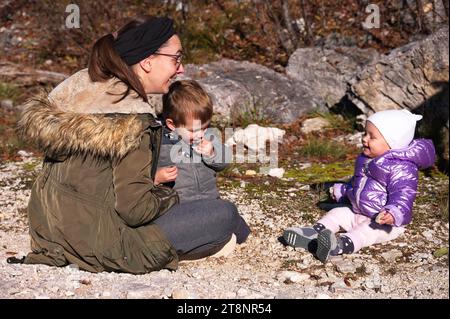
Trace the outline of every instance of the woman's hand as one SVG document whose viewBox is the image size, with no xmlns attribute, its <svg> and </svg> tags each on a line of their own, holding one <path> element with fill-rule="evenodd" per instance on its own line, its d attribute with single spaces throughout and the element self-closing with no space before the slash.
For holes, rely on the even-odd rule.
<svg viewBox="0 0 450 319">
<path fill-rule="evenodd" d="M 213 157 L 214 155 L 214 148 L 212 142 L 206 139 L 202 139 L 198 146 L 195 147 L 195 151 L 202 155 L 208 156 L 209 157 Z"/>
<path fill-rule="evenodd" d="M 157 169 L 155 176 L 154 183 L 156 185 L 173 181 L 175 181 L 177 177 L 177 167 L 175 166 L 167 166 L 169 167 L 164 167 Z"/>
<path fill-rule="evenodd" d="M 394 223 L 394 219 L 392 215 L 388 212 L 383 210 L 378 214 L 376 218 L 376 222 L 381 225 L 385 224 L 389 225 L 393 225 Z"/>
</svg>

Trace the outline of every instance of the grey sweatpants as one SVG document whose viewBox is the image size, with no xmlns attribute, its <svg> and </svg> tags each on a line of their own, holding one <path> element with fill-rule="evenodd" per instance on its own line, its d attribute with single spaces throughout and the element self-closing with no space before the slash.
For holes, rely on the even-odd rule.
<svg viewBox="0 0 450 319">
<path fill-rule="evenodd" d="M 244 220 L 239 214 L 235 205 L 231 202 L 220 199 L 213 199 L 211 200 L 201 200 L 186 202 L 175 205 L 165 214 L 154 221 L 160 227 L 176 250 L 181 259 L 202 258 L 213 254 L 221 249 L 230 239 L 233 233 L 236 235 L 237 243 L 241 243 L 245 241 L 250 233 L 250 229 Z"/>
</svg>

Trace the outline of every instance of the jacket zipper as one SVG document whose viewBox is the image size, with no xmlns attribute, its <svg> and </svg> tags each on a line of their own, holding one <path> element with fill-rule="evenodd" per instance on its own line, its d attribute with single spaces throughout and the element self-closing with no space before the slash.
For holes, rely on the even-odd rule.
<svg viewBox="0 0 450 319">
<path fill-rule="evenodd" d="M 356 194 L 356 203 L 359 210 L 360 208 L 360 197 L 363 190 L 367 182 L 368 178 L 367 176 L 368 166 L 370 162 L 370 161 L 363 165 L 363 171 L 364 175 L 361 180 L 359 189 L 358 190 Z"/>
<path fill-rule="evenodd" d="M 198 175 L 197 166 L 194 162 L 193 169 L 194 175 L 196 183 L 196 186 L 199 193 L 200 193 L 200 184 Z M 194 152 L 192 147 L 190 147 L 190 153 L 191 159 L 192 161 L 193 157 Z"/>
</svg>

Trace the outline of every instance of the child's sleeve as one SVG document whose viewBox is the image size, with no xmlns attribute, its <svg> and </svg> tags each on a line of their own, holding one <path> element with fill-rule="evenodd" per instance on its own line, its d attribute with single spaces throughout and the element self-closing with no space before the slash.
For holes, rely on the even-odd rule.
<svg viewBox="0 0 450 319">
<path fill-rule="evenodd" d="M 354 177 L 352 177 L 349 182 L 345 183 L 335 183 L 333 186 L 333 193 L 338 203 L 343 202 L 346 197 L 347 197 L 347 193 L 348 189 L 352 186 L 352 182 Z"/>
<path fill-rule="evenodd" d="M 388 200 L 383 209 L 389 212 L 394 218 L 394 225 L 399 226 L 406 225 L 410 223 L 412 219 L 412 209 L 414 201 L 416 197 L 418 182 L 418 168 L 414 163 L 408 162 L 403 162 L 395 167 L 391 173 L 387 186 L 388 196 Z"/>
<path fill-rule="evenodd" d="M 230 165 L 232 157 L 232 149 L 228 146 L 224 144 L 220 144 L 220 147 L 216 147 L 216 145 L 214 145 L 214 156 L 210 157 L 202 155 L 202 159 L 205 164 L 206 165 L 212 169 L 218 172 L 223 170 Z"/>
</svg>

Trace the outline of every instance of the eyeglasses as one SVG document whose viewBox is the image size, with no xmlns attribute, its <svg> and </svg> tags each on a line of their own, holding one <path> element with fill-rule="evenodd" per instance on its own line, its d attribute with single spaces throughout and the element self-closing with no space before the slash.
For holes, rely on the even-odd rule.
<svg viewBox="0 0 450 319">
<path fill-rule="evenodd" d="M 176 67 L 178 68 L 181 64 L 183 56 L 183 54 L 182 53 L 176 54 L 171 54 L 157 53 L 153 53 L 154 55 L 158 55 L 167 56 L 172 58 L 175 59 L 176 63 Z"/>
</svg>

